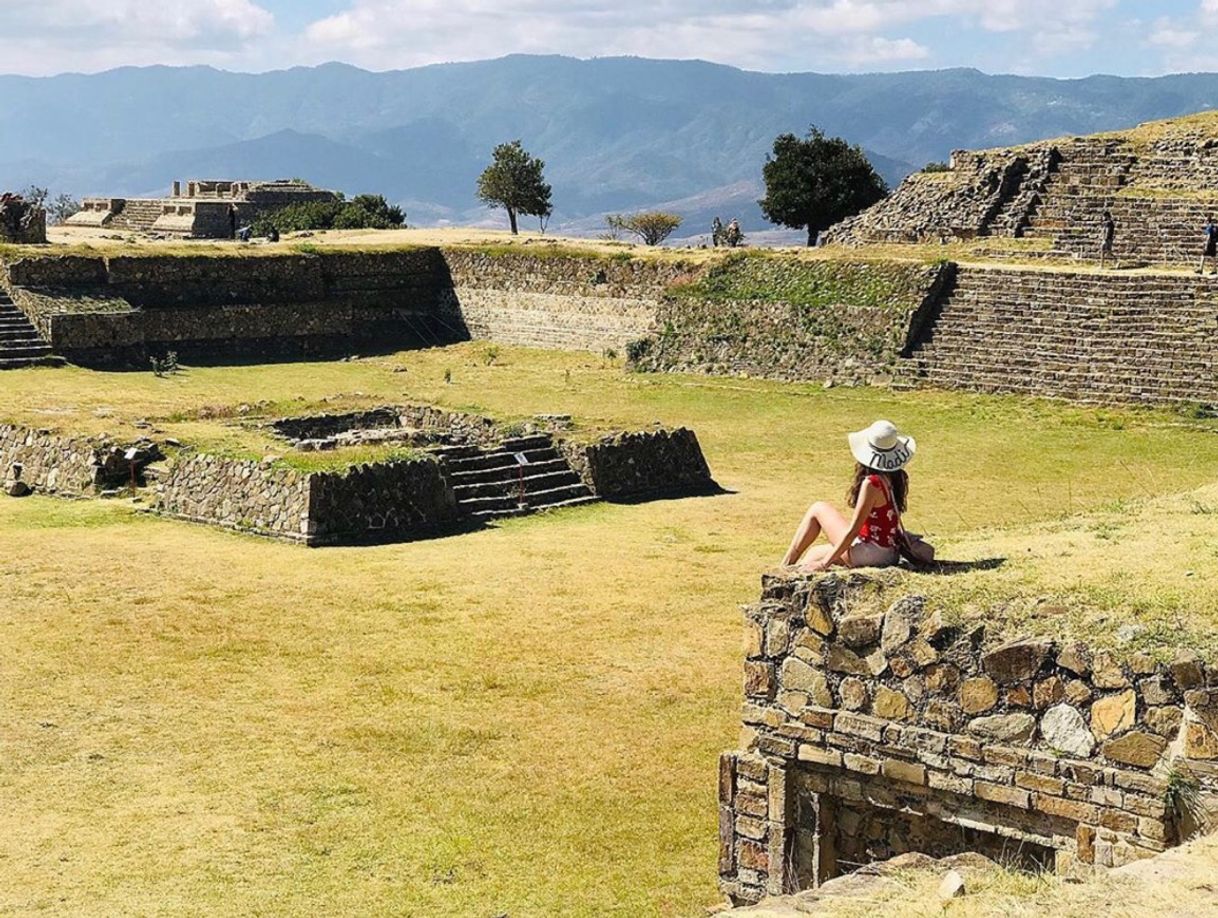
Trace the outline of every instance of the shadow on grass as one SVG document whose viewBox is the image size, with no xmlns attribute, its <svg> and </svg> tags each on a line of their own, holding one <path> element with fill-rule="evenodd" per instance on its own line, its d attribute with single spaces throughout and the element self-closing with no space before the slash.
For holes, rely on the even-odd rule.
<svg viewBox="0 0 1218 918">
<path fill-rule="evenodd" d="M 603 502 L 615 505 L 636 505 L 658 501 L 679 500 L 694 498 L 709 498 L 727 495 L 734 495 L 740 492 L 724 488 L 716 483 L 696 489 L 671 489 L 620 496 L 610 496 L 601 498 Z"/>
<path fill-rule="evenodd" d="M 970 561 L 954 561 L 948 560 L 936 561 L 927 567 L 914 569 L 916 573 L 934 575 L 953 575 L 981 571 L 995 570 L 1003 566 L 1007 560 L 1004 556 Z"/>
</svg>

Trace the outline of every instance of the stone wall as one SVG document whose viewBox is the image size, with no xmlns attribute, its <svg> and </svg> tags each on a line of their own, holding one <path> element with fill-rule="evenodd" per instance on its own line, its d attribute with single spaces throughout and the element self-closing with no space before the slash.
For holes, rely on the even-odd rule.
<svg viewBox="0 0 1218 918">
<path fill-rule="evenodd" d="M 67 497 L 90 496 L 106 488 L 119 487 L 130 482 L 131 466 L 124 456 L 130 446 L 123 446 L 106 439 L 92 439 L 64 436 L 48 430 L 40 430 L 14 425 L 0 425 L 0 482 L 22 481 L 36 492 Z M 140 449 L 137 476 L 148 459 L 146 449 Z M 21 474 L 14 474 L 19 465 Z"/>
<path fill-rule="evenodd" d="M 1207 215 L 1218 211 L 1213 191 L 1218 179 L 1213 153 L 1218 144 L 1218 120 L 1211 116 L 1145 125 L 1132 131 L 1086 137 L 1063 138 L 1010 149 L 954 152 L 950 171 L 910 175 L 886 200 L 828 230 L 825 241 L 854 246 L 872 243 L 919 242 L 992 236 L 1047 239 L 1046 256 L 1099 259 L 1105 209 L 1112 213 L 1116 227 L 1114 255 L 1127 263 L 1188 263 L 1200 258 L 1204 242 L 1202 231 Z"/>
<path fill-rule="evenodd" d="M 686 428 L 616 434 L 589 443 L 569 440 L 559 442 L 560 451 L 592 492 L 601 498 L 616 499 L 653 495 L 683 495 L 711 493 L 717 489 L 694 432 Z"/>
<path fill-rule="evenodd" d="M 1058 397 L 1101 402 L 1122 402 L 1218 406 L 1218 279 L 1182 274 L 1124 274 L 962 266 L 916 343 L 911 347 L 904 371 L 910 380 L 946 387 Z"/>
<path fill-rule="evenodd" d="M 7 264 L 3 284 L 57 353 L 83 365 L 145 365 L 148 357 L 171 350 L 190 358 L 330 356 L 463 340 L 468 333 L 437 309 L 438 290 L 446 283 L 446 269 L 436 249 L 412 249 L 371 254 L 339 251 L 322 255 L 177 256 L 20 258 Z"/>
<path fill-rule="evenodd" d="M 240 531 L 304 542 L 309 540 L 310 475 L 271 463 L 186 452 L 175 458 L 164 481 L 157 485 L 154 509 L 160 514 L 194 522 L 206 523 Z"/>
<path fill-rule="evenodd" d="M 638 368 L 650 371 L 695 371 L 722 374 L 739 374 L 787 380 L 825 380 L 863 383 L 889 376 L 931 312 L 954 268 L 952 264 L 891 261 L 816 260 L 755 254 L 733 257 L 715 265 L 691 283 L 674 288 L 663 300 L 657 316 L 657 333 L 633 346 L 630 354 Z"/>
<path fill-rule="evenodd" d="M 455 496 L 440 464 L 430 457 L 410 460 L 399 460 L 360 466 L 341 472 L 311 474 L 309 481 L 309 545 L 320 545 L 403 540 L 432 534 L 456 524 L 458 515 Z"/>
<path fill-rule="evenodd" d="M 744 747 L 721 756 L 719 777 L 720 877 L 724 890 L 739 903 L 810 887 L 865 862 L 926 844 L 934 855 L 969 849 L 1021 852 L 1028 866 L 1043 862 L 1061 871 L 1123 864 L 1159 853 L 1191 830 L 1196 813 L 1180 789 L 1191 784 L 1211 807 L 1218 788 L 1218 668 L 1185 651 L 1164 662 L 1145 654 L 1118 655 L 1045 638 L 1012 639 L 988 634 L 983 626 L 949 626 L 918 596 L 893 597 L 867 575 L 766 576 L 761 601 L 745 609 Z"/>
<path fill-rule="evenodd" d="M 612 349 L 621 353 L 629 342 L 644 337 L 654 326 L 658 302 L 669 284 L 699 269 L 685 262 L 575 255 L 494 253 L 472 249 L 446 248 L 443 253 L 451 278 L 451 287 L 445 291 L 442 305 L 453 322 L 461 322 L 472 337 L 516 345 L 600 352 Z"/>
<path fill-rule="evenodd" d="M 154 511 L 170 517 L 215 525 L 234 530 L 317 545 L 358 544 L 418 537 L 455 524 L 456 517 L 455 499 L 438 463 L 429 458 L 394 460 L 332 472 L 304 471 L 273 462 L 231 458 L 187 451 L 175 459 L 165 480 L 157 486 Z"/>
</svg>

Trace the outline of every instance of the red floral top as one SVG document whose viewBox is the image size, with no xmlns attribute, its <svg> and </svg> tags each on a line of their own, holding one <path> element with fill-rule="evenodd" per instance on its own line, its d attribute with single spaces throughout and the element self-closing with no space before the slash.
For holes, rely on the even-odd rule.
<svg viewBox="0 0 1218 918">
<path fill-rule="evenodd" d="M 890 492 L 885 481 L 878 475 L 868 475 L 868 482 L 880 489 L 887 502 L 872 509 L 859 531 L 858 536 L 859 541 L 873 544 L 879 547 L 892 549 L 896 547 L 896 536 L 899 525 L 899 518 Z"/>
</svg>

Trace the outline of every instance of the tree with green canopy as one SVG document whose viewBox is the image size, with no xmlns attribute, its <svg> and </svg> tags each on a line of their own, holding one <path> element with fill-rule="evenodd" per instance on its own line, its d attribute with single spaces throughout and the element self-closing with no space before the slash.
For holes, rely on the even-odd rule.
<svg viewBox="0 0 1218 918">
<path fill-rule="evenodd" d="M 803 140 L 788 132 L 778 136 L 763 168 L 766 196 L 758 202 L 767 218 L 772 222 L 796 229 L 807 229 L 809 247 L 816 245 L 820 232 L 876 203 L 888 193 L 887 185 L 871 165 L 862 149 L 840 138 L 828 138 L 815 125 Z"/>
<path fill-rule="evenodd" d="M 519 140 L 498 145 L 493 151 L 492 162 L 478 178 L 478 198 L 491 207 L 503 207 L 507 212 L 512 234 L 518 234 L 518 215 L 522 214 L 536 216 L 544 220 L 552 214 L 551 186 L 544 181 L 544 162 L 528 153 Z"/>
</svg>

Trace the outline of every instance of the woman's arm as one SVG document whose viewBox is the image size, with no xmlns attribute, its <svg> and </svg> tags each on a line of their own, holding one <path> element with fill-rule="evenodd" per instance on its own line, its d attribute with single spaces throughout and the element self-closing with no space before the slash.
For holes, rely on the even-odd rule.
<svg viewBox="0 0 1218 918">
<path fill-rule="evenodd" d="M 830 554 L 817 565 L 818 569 L 827 569 L 845 553 L 853 543 L 872 509 L 881 499 L 881 491 L 868 480 L 862 484 L 850 526 L 839 541 L 834 545 Z"/>
</svg>

